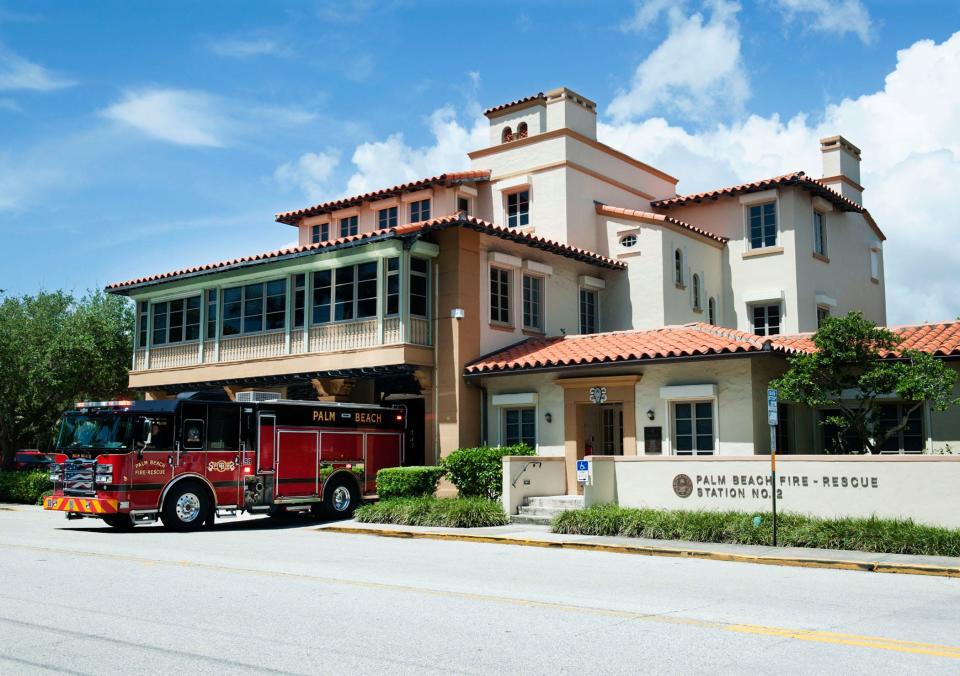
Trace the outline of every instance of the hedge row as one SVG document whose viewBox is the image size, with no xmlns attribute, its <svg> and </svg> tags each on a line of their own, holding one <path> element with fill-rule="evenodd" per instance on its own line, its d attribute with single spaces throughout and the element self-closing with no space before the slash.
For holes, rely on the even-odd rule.
<svg viewBox="0 0 960 676">
<path fill-rule="evenodd" d="M 52 490 L 53 486 L 49 479 L 49 471 L 0 471 L 0 502 L 28 504 L 39 504 L 42 495 L 46 492 Z"/>
<path fill-rule="evenodd" d="M 597 505 L 586 509 L 563 512 L 554 519 L 552 530 L 557 533 L 632 537 L 736 544 L 769 545 L 772 540 L 772 522 L 770 513 L 756 514 L 736 512 L 677 511 L 624 508 L 614 505 Z M 778 542 L 779 546 L 938 556 L 960 556 L 960 531 L 917 524 L 912 521 L 872 518 L 823 519 L 788 513 L 778 514 Z"/>
<path fill-rule="evenodd" d="M 471 498 L 441 499 L 433 497 L 419 497 L 415 498 L 392 498 L 361 506 L 355 511 L 354 518 L 359 522 L 422 526 L 466 528 L 498 526 L 508 524 L 508 519 L 499 503 L 483 498 Z"/>
<path fill-rule="evenodd" d="M 437 483 L 446 471 L 443 467 L 435 466 L 412 466 L 404 467 L 385 468 L 378 471 L 376 478 L 377 493 L 381 500 L 400 497 L 412 497 L 431 496 L 435 492 Z"/>
</svg>

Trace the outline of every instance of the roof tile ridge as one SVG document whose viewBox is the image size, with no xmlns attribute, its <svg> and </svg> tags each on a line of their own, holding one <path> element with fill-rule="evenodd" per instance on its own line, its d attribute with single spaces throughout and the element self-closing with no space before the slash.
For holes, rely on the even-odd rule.
<svg viewBox="0 0 960 676">
<path fill-rule="evenodd" d="M 737 342 L 744 342 L 758 349 L 765 349 L 766 345 L 772 342 L 769 337 L 761 337 L 735 329 L 717 326 L 701 322 L 695 322 L 685 325 L 685 326 L 696 331 L 728 339 Z"/>
</svg>

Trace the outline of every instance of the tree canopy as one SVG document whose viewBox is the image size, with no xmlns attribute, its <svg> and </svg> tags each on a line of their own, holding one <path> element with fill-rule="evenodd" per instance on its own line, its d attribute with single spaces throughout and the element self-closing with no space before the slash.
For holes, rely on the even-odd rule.
<svg viewBox="0 0 960 676">
<path fill-rule="evenodd" d="M 96 292 L 80 298 L 59 291 L 40 293 L 34 296 L 8 297 L 0 299 L 0 445 L 4 467 L 10 467 L 16 450 L 23 447 L 50 448 L 54 427 L 61 413 L 79 400 L 102 400 L 111 398 L 126 390 L 128 369 L 132 351 L 133 310 L 125 299 Z"/>
<path fill-rule="evenodd" d="M 960 402 L 954 395 L 957 373 L 931 354 L 913 350 L 899 350 L 896 359 L 885 355 L 892 350 L 898 350 L 902 338 L 887 328 L 876 326 L 856 311 L 842 317 L 827 318 L 814 336 L 816 352 L 799 354 L 790 358 L 788 371 L 770 385 L 778 389 L 782 399 L 812 406 L 840 409 L 841 415 L 829 416 L 824 422 L 836 428 L 838 446 L 846 453 L 877 453 L 884 443 L 906 427 L 912 414 L 928 402 L 933 410 L 944 411 Z M 880 407 L 892 397 L 905 403 L 895 424 L 882 423 Z"/>
</svg>

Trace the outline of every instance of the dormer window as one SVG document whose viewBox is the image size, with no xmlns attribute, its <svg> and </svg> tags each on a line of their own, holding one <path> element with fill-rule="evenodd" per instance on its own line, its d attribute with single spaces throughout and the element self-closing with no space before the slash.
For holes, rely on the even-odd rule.
<svg viewBox="0 0 960 676">
<path fill-rule="evenodd" d="M 501 140 L 502 144 L 513 140 L 513 132 L 511 126 L 507 126 L 502 130 Z"/>
<path fill-rule="evenodd" d="M 311 243 L 315 244 L 329 240 L 329 223 L 324 223 L 311 226 Z"/>
<path fill-rule="evenodd" d="M 430 218 L 431 207 L 429 198 L 424 200 L 416 201 L 410 203 L 410 222 L 413 223 L 429 220 Z"/>
<path fill-rule="evenodd" d="M 517 139 L 522 139 L 528 137 L 528 126 L 526 122 L 521 122 L 518 124 L 517 131 L 515 137 Z"/>
</svg>

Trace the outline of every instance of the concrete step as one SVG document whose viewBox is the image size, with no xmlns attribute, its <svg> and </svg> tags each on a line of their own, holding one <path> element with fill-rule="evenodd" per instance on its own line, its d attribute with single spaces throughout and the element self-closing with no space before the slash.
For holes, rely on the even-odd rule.
<svg viewBox="0 0 960 676">
<path fill-rule="evenodd" d="M 561 496 L 548 496 L 530 497 L 526 498 L 525 503 L 529 507 L 561 510 L 580 509 L 584 508 L 584 497 L 577 495 L 563 495 Z"/>
<path fill-rule="evenodd" d="M 536 516 L 521 514 L 510 516 L 511 523 L 520 524 L 543 525 L 550 525 L 552 522 L 552 517 L 542 516 Z"/>
<path fill-rule="evenodd" d="M 520 515 L 529 516 L 540 516 L 550 518 L 565 511 L 571 511 L 566 509 L 544 508 L 538 507 L 520 506 L 518 509 Z"/>
</svg>

